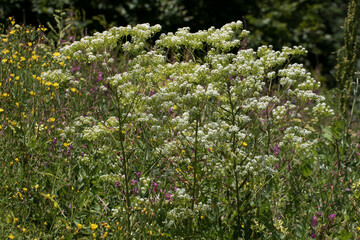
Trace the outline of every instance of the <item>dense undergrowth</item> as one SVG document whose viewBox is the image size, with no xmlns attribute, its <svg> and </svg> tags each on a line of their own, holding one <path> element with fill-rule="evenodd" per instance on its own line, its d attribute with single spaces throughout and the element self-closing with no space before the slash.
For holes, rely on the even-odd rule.
<svg viewBox="0 0 360 240">
<path fill-rule="evenodd" d="M 319 83 L 296 60 L 297 56 L 306 55 L 306 50 L 301 47 L 284 48 L 280 51 L 273 50 L 271 46 L 261 46 L 256 50 L 242 48 L 242 42 L 249 33 L 243 29 L 240 21 L 227 24 L 219 29 L 212 28 L 194 33 L 187 28 L 180 29 L 175 33 L 159 34 L 162 27 L 144 24 L 131 27 L 119 27 L 74 41 L 71 37 L 59 33 L 54 45 L 46 36 L 46 27 L 18 26 L 11 17 L 1 36 L 0 91 L 0 162 L 1 166 L 0 223 L 0 237 L 14 239 L 237 239 L 358 239 L 360 228 L 358 207 L 360 194 L 358 120 L 350 109 L 345 121 L 341 116 L 333 99 L 322 96 Z"/>
</svg>

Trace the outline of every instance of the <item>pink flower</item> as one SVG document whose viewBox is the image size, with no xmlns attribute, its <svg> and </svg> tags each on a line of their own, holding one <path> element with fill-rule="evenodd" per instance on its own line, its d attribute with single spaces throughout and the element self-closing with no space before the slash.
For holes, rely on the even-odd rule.
<svg viewBox="0 0 360 240">
<path fill-rule="evenodd" d="M 332 214 L 327 217 L 331 220 L 334 220 L 336 218 L 336 214 Z"/>
<path fill-rule="evenodd" d="M 316 216 L 315 215 L 312 219 L 312 223 L 311 223 L 313 227 L 316 227 L 318 224 L 318 220 Z"/>
</svg>

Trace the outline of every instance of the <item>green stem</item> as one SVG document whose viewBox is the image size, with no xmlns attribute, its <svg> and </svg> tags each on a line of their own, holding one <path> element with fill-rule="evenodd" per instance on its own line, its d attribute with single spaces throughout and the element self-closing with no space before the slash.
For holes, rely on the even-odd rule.
<svg viewBox="0 0 360 240">
<path fill-rule="evenodd" d="M 127 229 L 129 232 L 131 227 L 130 222 L 130 214 L 129 207 L 131 207 L 131 202 L 129 194 L 129 180 L 128 182 L 129 177 L 127 165 L 128 165 L 128 161 L 126 155 L 124 144 L 125 139 L 125 135 L 122 133 L 123 129 L 123 124 L 121 106 L 120 99 L 118 99 L 118 108 L 119 128 L 119 135 L 121 150 L 122 164 L 124 172 L 125 179 L 126 203 L 127 225 Z"/>
<path fill-rule="evenodd" d="M 199 116 L 196 120 L 195 137 L 195 143 L 194 154 L 195 154 L 193 162 L 194 170 L 193 190 L 192 208 L 192 210 L 194 210 L 194 206 L 197 196 L 197 175 L 198 153 L 198 136 L 199 120 Z"/>
<path fill-rule="evenodd" d="M 236 217 L 237 225 L 238 229 L 241 225 L 240 214 L 240 194 L 239 177 L 236 170 L 237 164 L 235 157 L 233 160 L 233 169 L 235 180 L 236 201 L 237 215 Z M 234 111 L 235 107 L 232 101 L 230 89 L 230 84 L 228 84 L 228 95 L 231 111 L 231 119 L 232 117 L 231 123 L 234 127 L 236 124 L 236 117 L 235 119 L 236 112 Z M 236 151 L 236 144 L 237 146 L 236 135 L 234 131 L 232 134 L 232 152 L 235 153 Z"/>
</svg>

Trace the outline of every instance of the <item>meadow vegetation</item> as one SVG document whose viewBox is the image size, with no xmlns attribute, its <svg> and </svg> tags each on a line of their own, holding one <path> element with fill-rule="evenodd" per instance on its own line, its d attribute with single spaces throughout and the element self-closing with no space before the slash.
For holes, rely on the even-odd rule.
<svg viewBox="0 0 360 240">
<path fill-rule="evenodd" d="M 186 27 L 178 29 L 175 33 L 161 33 L 161 25 L 140 24 L 133 26 L 115 27 L 76 41 L 67 24 L 63 25 L 60 17 L 51 39 L 45 26 L 35 27 L 17 24 L 11 16 L 2 28 L 0 46 L 0 163 L 1 167 L 0 220 L 0 239 L 312 239 L 360 239 L 359 119 L 355 117 L 358 83 L 351 84 L 348 101 L 351 108 L 345 111 L 338 104 L 337 92 L 328 93 L 298 61 L 300 56 L 306 57 L 307 50 L 300 46 L 285 47 L 275 51 L 272 46 L 259 46 L 256 50 L 243 46 L 249 34 L 240 21 L 229 23 L 220 28 L 211 28 L 193 33 Z"/>
</svg>

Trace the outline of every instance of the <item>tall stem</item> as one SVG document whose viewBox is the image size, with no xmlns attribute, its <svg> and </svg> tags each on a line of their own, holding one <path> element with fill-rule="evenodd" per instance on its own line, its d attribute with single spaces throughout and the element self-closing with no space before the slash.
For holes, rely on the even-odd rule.
<svg viewBox="0 0 360 240">
<path fill-rule="evenodd" d="M 194 210 L 194 206 L 197 196 L 197 171 L 198 165 L 198 137 L 199 119 L 199 115 L 197 119 L 196 118 L 195 136 L 195 141 L 194 154 L 195 154 L 193 162 L 194 170 L 193 190 L 192 208 L 192 210 Z"/>
<path fill-rule="evenodd" d="M 237 227 L 241 226 L 240 215 L 240 205 L 241 207 L 240 198 L 240 193 L 239 178 L 236 170 L 237 164 L 235 157 L 233 160 L 233 169 L 235 180 L 236 201 L 236 205 L 237 215 L 236 219 L 237 223 Z M 234 104 L 233 105 L 230 89 L 230 84 L 228 84 L 228 95 L 231 111 L 231 123 L 234 127 L 236 124 L 236 117 L 235 119 L 236 114 Z M 234 131 L 232 134 L 232 152 L 234 152 L 235 154 L 236 148 L 236 134 Z"/>
<path fill-rule="evenodd" d="M 128 231 L 130 231 L 130 214 L 129 207 L 131 207 L 131 202 L 129 194 L 129 184 L 128 178 L 129 180 L 127 165 L 128 165 L 128 161 L 125 150 L 124 143 L 125 139 L 125 135 L 123 133 L 123 126 L 122 111 L 121 106 L 120 99 L 118 99 L 118 107 L 119 135 L 121 150 L 122 165 L 123 167 L 125 180 L 125 184 L 126 204 L 127 224 Z"/>
</svg>

